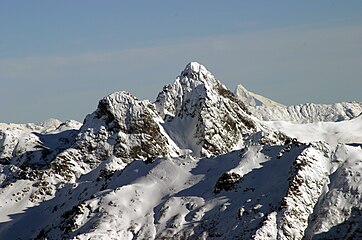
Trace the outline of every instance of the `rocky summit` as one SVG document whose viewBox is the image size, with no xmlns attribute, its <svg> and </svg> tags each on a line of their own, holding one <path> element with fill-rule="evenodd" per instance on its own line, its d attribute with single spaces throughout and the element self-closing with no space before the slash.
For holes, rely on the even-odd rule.
<svg viewBox="0 0 362 240">
<path fill-rule="evenodd" d="M 64 122 L 52 119 L 40 124 L 0 124 L 0 239 L 239 239 L 362 239 L 362 104 L 357 102 L 328 105 L 308 104 L 285 106 L 260 95 L 250 92 L 240 85 L 234 93 L 213 76 L 205 67 L 195 61 L 187 65 L 174 82 L 164 87 L 154 102 L 138 99 L 130 93 L 122 91 L 113 93 L 101 99 L 95 111 L 86 116 L 82 124 L 72 120 Z"/>
</svg>

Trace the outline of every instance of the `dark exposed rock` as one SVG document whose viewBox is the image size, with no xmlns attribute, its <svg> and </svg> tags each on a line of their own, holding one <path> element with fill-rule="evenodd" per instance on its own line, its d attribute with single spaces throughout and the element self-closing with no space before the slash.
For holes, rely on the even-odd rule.
<svg viewBox="0 0 362 240">
<path fill-rule="evenodd" d="M 235 186 L 237 184 L 240 182 L 241 178 L 240 174 L 239 174 L 232 172 L 230 173 L 224 173 L 218 180 L 214 188 L 214 192 L 215 194 L 219 193 L 223 190 L 228 191 L 232 190 Z"/>
</svg>

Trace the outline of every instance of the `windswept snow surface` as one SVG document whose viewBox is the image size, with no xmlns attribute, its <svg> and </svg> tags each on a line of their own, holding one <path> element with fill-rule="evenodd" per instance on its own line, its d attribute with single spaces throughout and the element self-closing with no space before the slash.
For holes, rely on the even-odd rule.
<svg viewBox="0 0 362 240">
<path fill-rule="evenodd" d="M 362 116 L 347 121 L 331 122 L 316 122 L 319 118 L 317 107 L 311 116 L 312 123 L 304 124 L 295 122 L 309 122 L 303 117 L 296 121 L 261 121 L 250 104 L 239 99 L 223 85 L 201 64 L 193 62 L 188 64 L 172 84 L 165 86 L 159 94 L 155 103 L 140 100 L 126 92 L 116 92 L 100 100 L 97 109 L 85 118 L 83 125 L 72 121 L 63 123 L 53 120 L 41 125 L 29 125 L 0 124 L 0 239 L 201 239 L 362 239 L 362 234 L 362 130 Z M 272 108 L 282 108 L 261 96 L 249 94 L 248 99 L 260 101 Z M 322 115 L 330 108 L 321 108 Z"/>
<path fill-rule="evenodd" d="M 303 124 L 298 124 L 290 122 L 284 121 L 275 121 L 263 122 L 273 128 L 285 133 L 292 138 L 296 138 L 300 141 L 305 142 L 321 141 L 326 142 L 332 146 L 335 146 L 341 143 L 358 146 L 362 144 L 362 116 L 347 121 L 337 122 L 322 122 Z"/>
</svg>

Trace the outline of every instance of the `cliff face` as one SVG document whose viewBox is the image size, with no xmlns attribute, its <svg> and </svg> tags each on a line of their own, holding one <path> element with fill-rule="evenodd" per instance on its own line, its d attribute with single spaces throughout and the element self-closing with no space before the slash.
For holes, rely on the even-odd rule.
<svg viewBox="0 0 362 240">
<path fill-rule="evenodd" d="M 362 237 L 361 221 L 362 163 L 362 117 L 336 123 L 321 123 L 299 124 L 287 122 L 265 122 L 254 115 L 256 109 L 245 100 L 241 100 L 223 85 L 203 65 L 193 62 L 188 64 L 172 84 L 165 86 L 154 103 L 146 100 L 141 101 L 127 92 L 116 92 L 100 100 L 97 109 L 86 117 L 82 125 L 73 121 L 63 123 L 54 120 L 42 125 L 0 125 L 0 239 L 228 239 L 329 239 L 334 237 L 357 239 Z M 313 120 L 318 119 L 318 108 L 314 109 Z"/>
</svg>

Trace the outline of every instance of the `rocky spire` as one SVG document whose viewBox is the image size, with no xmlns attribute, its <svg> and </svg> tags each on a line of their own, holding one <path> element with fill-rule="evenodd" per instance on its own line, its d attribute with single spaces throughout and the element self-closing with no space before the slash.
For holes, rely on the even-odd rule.
<svg viewBox="0 0 362 240">
<path fill-rule="evenodd" d="M 159 94 L 155 103 L 157 111 L 165 121 L 164 125 L 166 129 L 180 129 L 177 125 L 181 124 L 183 126 L 180 132 L 169 132 L 170 136 L 176 141 L 181 148 L 186 148 L 191 149 L 196 156 L 205 155 L 214 155 L 226 152 L 235 147 L 240 141 L 242 134 L 253 132 L 255 129 L 255 123 L 251 119 L 245 105 L 229 90 L 219 81 L 202 65 L 196 62 L 190 62 L 176 79 L 173 84 L 165 86 Z"/>
</svg>

